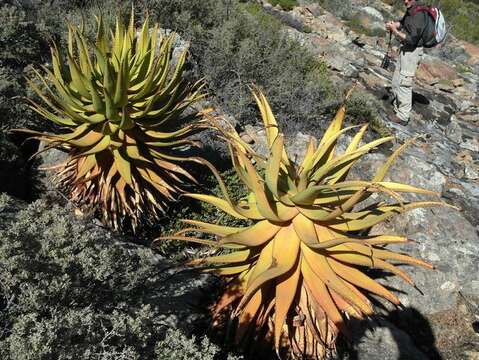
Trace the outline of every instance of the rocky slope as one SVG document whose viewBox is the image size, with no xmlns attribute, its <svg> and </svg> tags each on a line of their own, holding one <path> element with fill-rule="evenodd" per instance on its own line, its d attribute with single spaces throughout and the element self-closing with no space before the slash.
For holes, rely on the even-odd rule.
<svg viewBox="0 0 479 360">
<path fill-rule="evenodd" d="M 406 234 L 417 243 L 402 250 L 432 262 L 436 268 L 434 272 L 408 267 L 422 293 L 393 277 L 385 279 L 390 286 L 396 289 L 404 305 L 403 309 L 388 309 L 380 319 L 350 324 L 356 330 L 352 347 L 344 346 L 340 348 L 339 357 L 345 359 L 479 359 L 479 230 L 479 99 L 477 95 L 479 84 L 479 48 L 450 36 L 443 47 L 428 50 L 418 71 L 412 121 L 406 126 L 398 125 L 387 120 L 392 108 L 387 100 L 382 100 L 391 81 L 392 69 L 387 71 L 379 67 L 387 45 L 386 36 L 373 36 L 381 33 L 384 22 L 393 11 L 388 5 L 376 0 L 353 0 L 351 11 L 354 21 L 344 21 L 312 1 L 299 1 L 300 5 L 288 12 L 261 1 L 265 11 L 283 21 L 285 33 L 305 46 L 320 59 L 326 62 L 333 74 L 333 82 L 342 87 L 349 87 L 354 80 L 362 90 L 378 99 L 378 113 L 387 130 L 396 136 L 398 144 L 414 136 L 423 135 L 400 158 L 390 173 L 391 179 L 434 190 L 442 194 L 442 199 L 461 208 L 460 212 L 448 208 L 418 209 L 372 230 L 376 232 L 389 231 Z M 178 289 L 180 296 L 188 299 L 197 290 L 210 291 L 213 278 L 181 273 L 174 279 L 180 282 L 191 281 L 186 289 Z M 384 148 L 368 156 L 354 171 L 353 177 L 370 178 L 377 166 L 386 158 L 389 148 Z M 292 158 L 300 159 L 310 136 L 318 134 L 298 133 L 290 138 L 289 149 Z M 249 125 L 244 131 L 260 152 L 266 149 L 264 135 L 260 126 Z M 13 158 L 6 159 L 12 168 L 23 171 L 19 155 L 5 151 Z M 168 321 L 189 324 L 188 314 L 196 316 L 193 310 L 184 315 L 167 317 Z M 45 164 L 55 163 L 60 155 L 53 153 L 42 159 Z M 0 184 L 8 185 L 11 181 L 3 172 L 0 176 Z M 0 148 L 8 149 L 9 144 L 0 139 Z M 165 309 L 170 309 L 172 304 L 164 303 Z M 318 127 L 326 124 L 318 121 Z"/>
<path fill-rule="evenodd" d="M 292 11 L 285 11 L 262 0 L 263 9 L 283 21 L 285 32 L 327 63 L 337 83 L 347 87 L 354 81 L 366 92 L 378 98 L 378 112 L 385 126 L 397 139 L 397 144 L 416 136 L 421 136 L 400 158 L 390 174 L 391 179 L 441 192 L 442 199 L 459 207 L 459 211 L 445 208 L 418 209 L 381 226 L 398 233 L 404 233 L 418 242 L 415 246 L 402 249 L 433 263 L 436 268 L 434 272 L 408 267 L 423 294 L 393 278 L 387 279 L 390 286 L 397 289 L 406 308 L 385 313 L 386 318 L 378 322 L 358 324 L 353 352 L 346 350 L 344 358 L 356 359 L 479 359 L 479 337 L 476 332 L 479 316 L 479 100 L 477 93 L 479 86 L 479 48 L 449 35 L 446 43 L 440 47 L 427 50 L 416 75 L 412 119 L 406 127 L 388 120 L 392 110 L 387 98 L 387 88 L 390 84 L 393 70 L 385 71 L 380 65 L 387 46 L 387 36 L 370 36 L 380 34 L 393 9 L 381 1 L 352 1 L 353 21 L 343 21 L 314 2 L 301 1 Z M 370 175 L 386 157 L 387 148 L 367 157 L 355 171 L 356 177 Z M 247 136 L 259 150 L 264 149 L 264 136 L 260 126 L 246 128 Z M 309 134 L 298 133 L 291 142 L 289 149 L 300 158 Z M 393 43 L 393 52 L 397 52 L 397 43 Z M 377 228 L 372 232 L 385 230 Z"/>
</svg>

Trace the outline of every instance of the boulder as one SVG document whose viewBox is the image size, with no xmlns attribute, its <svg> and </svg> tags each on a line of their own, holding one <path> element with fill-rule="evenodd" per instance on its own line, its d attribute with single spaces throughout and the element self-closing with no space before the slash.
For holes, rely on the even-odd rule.
<svg viewBox="0 0 479 360">
<path fill-rule="evenodd" d="M 429 209 L 417 209 L 396 217 L 389 222 L 378 225 L 372 229 L 371 234 L 389 233 L 405 234 L 411 239 L 415 240 L 416 244 L 391 247 L 397 250 L 425 260 L 435 266 L 435 270 L 429 270 L 416 267 L 407 267 L 407 271 L 411 276 L 420 292 L 396 277 L 389 278 L 384 282 L 399 292 L 398 296 L 405 306 L 412 306 L 425 315 L 429 315 L 446 310 L 453 306 L 455 301 L 455 295 L 458 291 L 474 296 L 479 295 L 479 282 L 476 277 L 479 261 L 479 238 L 474 226 L 464 218 L 458 210 L 446 207 L 438 207 Z"/>
<path fill-rule="evenodd" d="M 479 47 L 475 45 L 466 42 L 463 44 L 463 48 L 466 53 L 469 57 L 466 62 L 466 64 L 473 66 L 479 63 Z"/>
<path fill-rule="evenodd" d="M 421 80 L 428 84 L 433 84 L 442 80 L 454 80 L 459 78 L 456 70 L 452 66 L 441 60 L 436 58 L 426 57 L 420 64 L 417 71 L 416 75 L 417 79 Z"/>
<path fill-rule="evenodd" d="M 384 18 L 382 14 L 378 10 L 374 8 L 369 6 L 364 6 L 366 7 L 361 7 L 354 17 L 361 27 L 370 31 L 373 30 L 384 30 Z"/>
<path fill-rule="evenodd" d="M 287 141 L 286 147 L 288 152 L 289 157 L 295 164 L 299 165 L 302 161 L 307 150 L 307 148 L 311 140 L 317 145 L 317 140 L 313 136 L 305 134 L 298 132 L 294 138 L 290 139 L 286 139 Z"/>
<path fill-rule="evenodd" d="M 389 233 L 394 234 L 404 234 L 418 243 L 405 246 L 390 247 L 431 262 L 437 269 L 429 270 L 411 266 L 406 269 L 411 275 L 424 296 L 396 276 L 381 280 L 399 291 L 398 295 L 406 306 L 411 306 L 426 315 L 447 309 L 455 304 L 454 294 L 459 291 L 475 296 L 479 296 L 479 282 L 476 277 L 479 261 L 479 238 L 475 225 L 462 211 L 447 207 L 434 207 L 414 210 L 394 217 L 388 222 L 379 224 L 373 227 L 371 234 Z M 437 159 L 440 155 L 435 150 L 425 147 L 416 146 L 399 157 L 389 173 L 388 180 L 425 188 L 443 194 L 450 191 L 450 178 L 439 171 L 438 167 L 446 166 L 451 167 L 450 163 L 428 163 L 426 153 Z M 369 155 L 352 170 L 351 179 L 372 179 L 375 170 L 386 160 L 386 155 L 377 152 Z M 471 217 L 479 205 L 479 188 L 476 184 L 476 195 L 468 191 L 467 183 L 461 182 L 461 193 L 455 195 L 462 200 L 457 205 L 468 202 Z M 411 196 L 410 200 L 424 199 L 424 197 Z"/>
</svg>

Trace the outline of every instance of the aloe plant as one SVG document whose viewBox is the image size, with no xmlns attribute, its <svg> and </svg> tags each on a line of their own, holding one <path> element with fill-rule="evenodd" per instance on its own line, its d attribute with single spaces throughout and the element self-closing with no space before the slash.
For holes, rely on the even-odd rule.
<svg viewBox="0 0 479 360">
<path fill-rule="evenodd" d="M 410 276 L 394 263 L 402 263 L 432 268 L 427 262 L 385 249 L 384 245 L 410 243 L 406 237 L 394 234 L 367 236 L 358 235 L 371 227 L 396 215 L 412 209 L 446 205 L 440 201 L 422 201 L 408 202 L 401 198 L 400 193 L 412 193 L 429 196 L 438 196 L 434 192 L 409 185 L 384 180 L 388 171 L 407 144 L 399 146 L 377 171 L 372 180 L 347 180 L 348 173 L 354 164 L 371 150 L 393 139 L 386 137 L 365 144 L 361 144 L 368 125 L 361 126 L 343 153 L 336 153 L 336 142 L 341 135 L 357 127 L 341 128 L 347 107 L 341 106 L 317 147 L 311 140 L 301 164 L 297 166 L 289 159 L 273 113 L 264 95 L 256 89 L 254 95 L 262 117 L 270 153 L 268 159 L 260 156 L 231 129 L 222 131 L 229 144 L 233 166 L 248 191 L 248 195 L 237 203 L 233 202 L 218 172 L 213 168 L 223 193 L 222 198 L 206 194 L 186 194 L 191 198 L 206 202 L 236 218 L 253 221 L 253 225 L 245 227 L 231 227 L 191 220 L 183 220 L 189 226 L 174 235 L 157 239 L 174 239 L 210 245 L 218 254 L 191 261 L 191 265 L 199 265 L 231 280 L 213 310 L 216 319 L 226 312 L 237 321 L 235 341 L 246 346 L 252 339 L 271 339 L 277 352 L 288 351 L 293 358 L 305 358 L 323 359 L 333 350 L 338 333 L 349 334 L 344 318 L 349 316 L 361 319 L 374 313 L 368 294 L 375 294 L 397 305 L 401 304 L 397 296 L 363 272 L 362 267 L 380 269 L 398 276 L 411 284 L 415 284 Z M 377 202 L 361 208 L 361 204 L 373 194 L 378 192 L 392 199 L 392 202 Z M 209 239 L 197 234 L 213 235 L 216 239 Z"/>
<path fill-rule="evenodd" d="M 169 202 L 175 200 L 188 183 L 195 182 L 195 178 L 180 164 L 194 159 L 181 155 L 181 148 L 197 145 L 187 137 L 206 126 L 202 115 L 209 110 L 199 111 L 191 110 L 191 105 L 204 97 L 204 83 L 201 79 L 193 84 L 184 79 L 184 74 L 187 49 L 179 55 L 176 65 L 172 62 L 172 45 L 176 35 L 163 36 L 159 32 L 159 24 L 150 28 L 148 17 L 137 34 L 133 10 L 126 28 L 121 19 L 117 17 L 115 29 L 107 30 L 101 17 L 97 18 L 97 36 L 94 44 L 88 44 L 82 30 L 69 24 L 68 43 L 65 56 L 66 66 L 62 63 L 62 55 L 56 45 L 51 47 L 52 69 L 43 66 L 43 74 L 36 70 L 37 81 L 28 80 L 31 87 L 42 100 L 42 105 L 30 100 L 32 109 L 45 118 L 62 127 L 62 134 L 43 133 L 25 130 L 49 144 L 46 149 L 57 148 L 68 151 L 69 155 L 67 161 L 58 167 L 57 178 L 60 185 L 68 189 L 70 198 L 77 203 L 89 207 L 100 207 L 104 221 L 116 230 L 127 222 L 136 228 L 142 217 L 157 218 L 168 209 Z"/>
</svg>

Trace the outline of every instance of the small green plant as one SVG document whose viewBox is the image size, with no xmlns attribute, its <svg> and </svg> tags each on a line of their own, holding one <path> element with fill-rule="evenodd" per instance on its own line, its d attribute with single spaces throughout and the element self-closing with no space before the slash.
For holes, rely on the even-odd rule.
<svg viewBox="0 0 479 360">
<path fill-rule="evenodd" d="M 266 28 L 270 28 L 279 30 L 281 26 L 281 21 L 271 14 L 265 11 L 263 7 L 258 3 L 247 2 L 239 5 L 239 8 L 244 10 L 251 15 L 260 23 L 262 27 Z"/>
<path fill-rule="evenodd" d="M 270 0 L 269 2 L 274 6 L 279 5 L 282 9 L 287 11 L 291 10 L 296 6 L 298 6 L 298 4 L 297 0 Z"/>
<path fill-rule="evenodd" d="M 471 73 L 473 72 L 470 66 L 465 65 L 461 63 L 459 63 L 455 65 L 455 66 L 458 72 L 462 74 Z"/>
<path fill-rule="evenodd" d="M 370 123 L 370 128 L 382 137 L 392 136 L 392 134 L 381 118 L 377 110 L 381 105 L 375 97 L 364 91 L 359 90 L 352 93 L 348 100 L 347 104 L 349 109 L 347 116 L 352 123 L 359 124 L 366 122 Z"/>
<path fill-rule="evenodd" d="M 352 1 L 350 0 L 313 0 L 319 3 L 323 7 L 337 17 L 343 19 L 348 19 L 352 16 L 353 12 Z"/>
</svg>

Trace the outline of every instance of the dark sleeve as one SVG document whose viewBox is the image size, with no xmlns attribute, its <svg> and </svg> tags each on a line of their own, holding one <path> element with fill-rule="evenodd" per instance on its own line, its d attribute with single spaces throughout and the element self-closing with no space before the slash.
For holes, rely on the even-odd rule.
<svg viewBox="0 0 479 360">
<path fill-rule="evenodd" d="M 406 35 L 404 42 L 407 45 L 415 47 L 418 46 L 419 43 L 426 25 L 425 18 L 426 13 L 422 12 L 418 12 L 416 15 L 403 19 L 403 30 Z"/>
<path fill-rule="evenodd" d="M 397 20 L 400 24 L 400 28 L 398 29 L 403 29 L 404 27 L 404 23 L 406 15 L 406 13 L 401 19 Z"/>
</svg>

